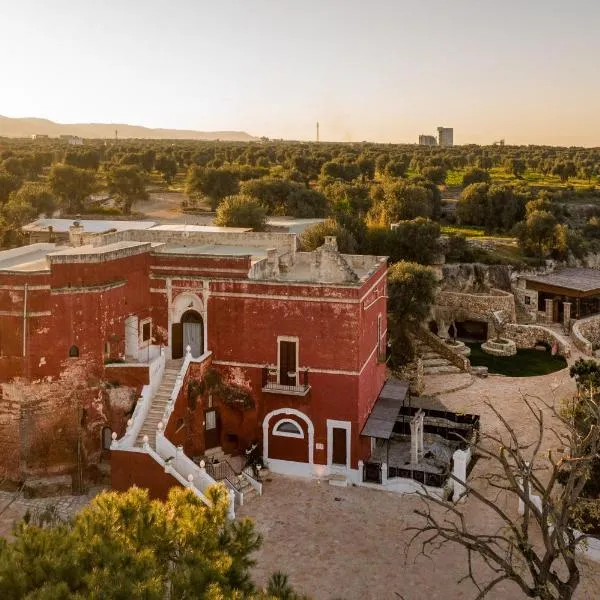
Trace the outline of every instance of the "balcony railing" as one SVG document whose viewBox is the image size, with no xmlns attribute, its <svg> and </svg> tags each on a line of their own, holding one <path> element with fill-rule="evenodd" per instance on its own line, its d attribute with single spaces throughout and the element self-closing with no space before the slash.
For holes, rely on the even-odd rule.
<svg viewBox="0 0 600 600">
<path fill-rule="evenodd" d="M 280 374 L 279 369 L 275 367 L 263 367 L 262 388 L 264 392 L 290 394 L 303 396 L 307 394 L 310 388 L 309 381 L 309 368 L 299 369 L 294 372 L 288 372 L 284 374 Z"/>
</svg>

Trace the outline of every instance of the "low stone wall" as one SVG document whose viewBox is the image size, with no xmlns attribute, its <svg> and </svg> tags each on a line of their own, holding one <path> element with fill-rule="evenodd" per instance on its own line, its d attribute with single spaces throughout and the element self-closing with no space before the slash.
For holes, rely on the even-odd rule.
<svg viewBox="0 0 600 600">
<path fill-rule="evenodd" d="M 506 337 L 512 340 L 516 343 L 518 349 L 523 349 L 534 348 L 538 342 L 543 342 L 551 346 L 557 343 L 558 349 L 558 354 L 567 357 L 570 355 L 570 349 L 569 342 L 564 338 L 553 331 L 540 325 L 528 325 L 512 323 L 507 325 L 503 334 Z"/>
<path fill-rule="evenodd" d="M 457 292 L 446 290 L 442 290 L 438 292 L 432 312 L 432 317 L 437 322 L 439 337 L 446 337 L 448 329 L 452 321 L 458 322 L 470 320 L 488 322 L 488 336 L 495 336 L 493 313 L 498 312 L 502 313 L 507 322 L 516 322 L 516 313 L 515 300 L 513 294 L 499 289 L 492 289 L 487 293 L 477 293 Z"/>
<path fill-rule="evenodd" d="M 600 315 L 593 315 L 593 316 L 578 320 L 573 325 L 571 333 L 574 344 L 579 350 L 588 355 L 592 355 L 593 353 L 594 347 L 600 344 Z"/>
<path fill-rule="evenodd" d="M 469 360 L 463 354 L 459 354 L 454 350 L 441 338 L 422 327 L 417 327 L 413 332 L 415 336 L 430 347 L 435 352 L 463 371 L 470 371 L 471 366 Z"/>
</svg>

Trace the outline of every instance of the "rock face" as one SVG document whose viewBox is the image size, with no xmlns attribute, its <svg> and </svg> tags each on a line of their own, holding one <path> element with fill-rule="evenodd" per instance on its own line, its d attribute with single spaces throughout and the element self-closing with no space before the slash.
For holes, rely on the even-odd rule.
<svg viewBox="0 0 600 600">
<path fill-rule="evenodd" d="M 511 291 L 511 276 L 510 267 L 503 265 L 485 265 L 477 263 L 462 263 L 460 264 L 450 264 L 442 266 L 442 271 L 443 279 L 441 285 L 441 290 L 451 290 L 457 292 L 485 292 L 493 288 L 500 289 L 506 291 Z"/>
</svg>

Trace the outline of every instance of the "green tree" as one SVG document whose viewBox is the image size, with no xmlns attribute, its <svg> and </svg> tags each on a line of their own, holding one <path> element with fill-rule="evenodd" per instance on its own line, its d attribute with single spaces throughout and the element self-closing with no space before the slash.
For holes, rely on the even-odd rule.
<svg viewBox="0 0 600 600">
<path fill-rule="evenodd" d="M 40 183 L 26 182 L 19 189 L 11 195 L 11 200 L 15 200 L 21 203 L 31 206 L 36 216 L 42 214 L 51 217 L 56 207 L 56 198 L 48 186 Z"/>
<path fill-rule="evenodd" d="M 410 327 L 419 325 L 428 315 L 435 298 L 437 280 L 433 270 L 413 262 L 400 261 L 392 265 L 388 271 L 388 323 L 392 361 L 393 366 L 403 363 L 412 358 L 412 352 L 407 335 Z"/>
<path fill-rule="evenodd" d="M 576 176 L 577 172 L 576 166 L 574 162 L 570 160 L 562 162 L 556 163 L 552 169 L 552 174 L 559 176 L 562 182 L 566 182 L 570 178 Z"/>
<path fill-rule="evenodd" d="M 137 201 L 148 199 L 148 193 L 146 190 L 146 179 L 144 174 L 138 166 L 131 165 L 125 166 L 116 166 L 110 169 L 107 175 L 107 186 L 109 193 L 113 195 L 119 202 L 124 213 L 130 215 L 133 204 Z"/>
<path fill-rule="evenodd" d="M 393 223 L 403 220 L 410 220 L 419 217 L 429 218 L 433 215 L 434 205 L 431 191 L 423 185 L 403 181 L 387 182 L 374 192 L 374 201 L 367 218 L 368 224 L 375 226 L 388 227 Z"/>
<path fill-rule="evenodd" d="M 166 502 L 151 501 L 146 490 L 132 488 L 125 493 L 107 492 L 99 495 L 69 523 L 43 527 L 24 520 L 16 527 L 14 541 L 0 541 L 0 596 L 5 600 L 19 600 L 23 598 L 70 599 L 104 598 L 117 600 L 122 598 L 160 600 L 167 596 L 183 600 L 197 598 L 259 598 L 250 577 L 250 568 L 254 565 L 251 555 L 262 543 L 249 520 L 233 521 L 227 520 L 228 494 L 222 486 L 216 486 L 206 492 L 212 506 L 207 506 L 189 490 L 172 488 Z"/>
<path fill-rule="evenodd" d="M 512 173 L 515 177 L 520 179 L 526 170 L 526 165 L 525 161 L 519 158 L 510 158 L 505 160 L 505 169 L 508 173 Z"/>
<path fill-rule="evenodd" d="M 489 174 L 486 170 L 479 168 L 475 168 L 467 169 L 463 175 L 462 182 L 462 187 L 465 188 L 470 185 L 476 183 L 491 183 L 491 178 Z"/>
<path fill-rule="evenodd" d="M 55 164 L 51 169 L 48 179 L 48 183 L 52 191 L 59 199 L 63 208 L 72 214 L 82 212 L 84 206 L 84 202 L 93 192 L 96 186 L 96 178 L 94 172 L 89 170 L 62 164 Z"/>
<path fill-rule="evenodd" d="M 316 224 L 306 229 L 300 236 L 300 245 L 303 251 L 310 252 L 323 245 L 326 236 L 336 236 L 338 248 L 341 253 L 350 254 L 354 254 L 357 249 L 357 244 L 355 239 L 349 231 L 333 219 L 326 219 L 328 220 Z"/>
<path fill-rule="evenodd" d="M 176 159 L 172 155 L 166 154 L 159 154 L 154 162 L 154 166 L 157 171 L 160 172 L 165 182 L 170 185 L 177 174 L 178 170 L 178 165 Z"/>
<path fill-rule="evenodd" d="M 251 228 L 255 231 L 264 231 L 266 224 L 267 211 L 258 199 L 241 194 L 226 197 L 217 207 L 216 214 L 215 223 L 220 226 L 227 227 L 247 227 Z"/>
<path fill-rule="evenodd" d="M 18 190 L 21 185 L 22 181 L 20 178 L 5 171 L 0 170 L 0 203 L 6 202 L 11 192 Z"/>
<path fill-rule="evenodd" d="M 321 192 L 302 186 L 291 191 L 286 200 L 286 215 L 298 218 L 312 218 L 325 217 L 328 212 L 328 200 Z"/>
<path fill-rule="evenodd" d="M 546 255 L 551 251 L 554 246 L 556 233 L 557 221 L 555 217 L 550 212 L 537 210 L 530 213 L 525 220 L 520 226 L 517 233 L 520 246 L 524 250 L 541 257 Z"/>
<path fill-rule="evenodd" d="M 238 194 L 239 184 L 238 174 L 234 170 L 225 168 L 201 167 L 194 166 L 189 169 L 186 181 L 186 194 L 193 198 L 209 198 L 213 210 L 217 208 L 218 204 L 227 196 Z"/>
<path fill-rule="evenodd" d="M 447 175 L 447 171 L 444 167 L 438 166 L 428 166 L 421 169 L 421 175 L 426 179 L 431 181 L 437 185 L 441 185 L 445 183 Z"/>
</svg>

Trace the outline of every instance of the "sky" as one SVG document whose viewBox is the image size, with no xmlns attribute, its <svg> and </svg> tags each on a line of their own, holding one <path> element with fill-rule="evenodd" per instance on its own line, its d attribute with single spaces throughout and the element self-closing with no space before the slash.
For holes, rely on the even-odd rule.
<svg viewBox="0 0 600 600">
<path fill-rule="evenodd" d="M 492 143 L 504 138 L 507 144 L 538 144 L 600 146 L 600 65 L 600 0 L 139 0 L 0 0 L 0 115 L 12 117 L 44 117 L 61 123 L 102 122 L 203 130 L 242 130 L 261 137 L 312 140 L 319 120 L 322 140 L 415 143 L 419 134 L 435 134 L 438 126 L 454 127 L 454 143 Z"/>
</svg>

